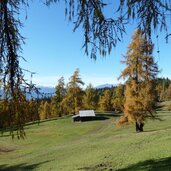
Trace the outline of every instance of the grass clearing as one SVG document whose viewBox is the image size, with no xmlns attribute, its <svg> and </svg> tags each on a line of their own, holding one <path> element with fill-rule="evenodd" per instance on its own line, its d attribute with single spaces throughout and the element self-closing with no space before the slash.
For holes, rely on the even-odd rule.
<svg viewBox="0 0 171 171">
<path fill-rule="evenodd" d="M 11 139 L 11 137 L 6 134 L 2 137 L 0 137 L 0 170 L 5 171 L 24 171 L 28 170 L 41 171 L 112 171 L 132 171 L 136 170 L 143 171 L 158 171 L 171 170 L 171 112 L 160 112 L 159 114 L 161 117 L 162 121 L 149 121 L 145 124 L 144 133 L 135 133 L 134 124 L 123 128 L 117 128 L 114 123 L 118 117 L 106 114 L 102 115 L 108 117 L 108 119 L 85 122 L 72 122 L 71 117 L 65 117 L 62 119 L 43 122 L 38 126 L 37 124 L 30 125 L 26 127 L 26 136 L 25 140 Z"/>
</svg>

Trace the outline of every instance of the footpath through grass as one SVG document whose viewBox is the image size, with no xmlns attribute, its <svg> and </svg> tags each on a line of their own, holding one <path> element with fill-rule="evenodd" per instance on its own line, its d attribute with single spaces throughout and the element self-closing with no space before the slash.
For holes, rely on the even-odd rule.
<svg viewBox="0 0 171 171">
<path fill-rule="evenodd" d="M 0 171 L 24 171 L 28 170 L 41 171 L 128 171 L 171 171 L 171 113 L 167 112 L 160 112 L 159 114 L 163 121 L 149 121 L 145 124 L 144 133 L 135 133 L 134 125 L 123 128 L 117 128 L 114 123 L 118 117 L 106 114 L 102 119 L 86 122 L 82 122 L 73 123 L 71 117 L 67 117 L 56 120 L 44 122 L 39 125 L 35 124 L 26 127 L 26 137 L 23 141 L 16 138 L 13 140 L 6 134 L 0 137 Z"/>
</svg>

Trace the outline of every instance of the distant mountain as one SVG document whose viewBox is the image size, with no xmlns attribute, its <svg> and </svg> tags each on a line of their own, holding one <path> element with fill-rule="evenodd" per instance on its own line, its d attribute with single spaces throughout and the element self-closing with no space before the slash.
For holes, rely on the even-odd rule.
<svg viewBox="0 0 171 171">
<path fill-rule="evenodd" d="M 41 93 L 45 93 L 54 94 L 55 93 L 55 89 L 56 88 L 52 87 L 39 86 L 37 87 Z"/>
<path fill-rule="evenodd" d="M 56 88 L 52 87 L 39 86 L 37 87 L 40 93 L 39 95 L 34 91 L 32 91 L 31 95 L 30 93 L 26 93 L 26 95 L 27 99 L 34 98 L 39 98 L 50 97 L 55 95 L 55 89 Z M 0 88 L 0 98 L 2 96 L 4 91 Z"/>
<path fill-rule="evenodd" d="M 53 87 L 37 86 L 39 87 L 37 87 L 40 93 L 39 95 L 35 92 L 33 91 L 31 95 L 29 93 L 26 95 L 29 100 L 31 97 L 34 98 L 45 98 L 49 97 L 54 96 L 55 92 L 55 88 Z"/>
<path fill-rule="evenodd" d="M 99 89 L 106 88 L 110 88 L 114 86 L 115 86 L 117 85 L 109 84 L 104 84 L 97 86 L 94 88 Z"/>
</svg>

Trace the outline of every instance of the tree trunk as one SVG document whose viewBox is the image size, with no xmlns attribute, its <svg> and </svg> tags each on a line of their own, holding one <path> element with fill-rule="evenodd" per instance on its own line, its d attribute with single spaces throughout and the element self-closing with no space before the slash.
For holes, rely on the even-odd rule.
<svg viewBox="0 0 171 171">
<path fill-rule="evenodd" d="M 144 123 L 140 122 L 138 122 L 140 123 L 136 122 L 136 132 L 143 132 Z"/>
</svg>

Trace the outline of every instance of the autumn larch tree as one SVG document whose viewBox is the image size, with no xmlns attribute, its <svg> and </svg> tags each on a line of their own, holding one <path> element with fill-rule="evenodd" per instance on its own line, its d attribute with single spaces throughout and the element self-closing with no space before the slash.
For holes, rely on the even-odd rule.
<svg viewBox="0 0 171 171">
<path fill-rule="evenodd" d="M 53 116 L 57 116 L 61 117 L 64 111 L 63 110 L 62 102 L 64 97 L 66 93 L 66 90 L 64 86 L 65 86 L 64 79 L 64 77 L 61 77 L 58 81 L 58 83 L 56 87 L 55 88 L 55 95 L 56 96 L 52 97 L 51 102 L 51 106 L 52 114 Z"/>
<path fill-rule="evenodd" d="M 145 34 L 139 29 L 137 29 L 134 33 L 132 37 L 132 42 L 129 44 L 127 52 L 124 63 L 126 64 L 126 68 L 122 71 L 121 76 L 122 77 L 126 79 L 127 77 L 126 86 L 125 96 L 124 113 L 125 117 L 127 117 L 129 123 L 135 123 L 136 125 L 136 131 L 138 132 L 143 131 L 143 128 L 145 119 L 150 118 L 155 118 L 154 101 L 156 94 L 154 93 L 156 93 L 153 82 L 158 72 L 158 68 L 156 62 L 155 64 L 154 59 L 152 55 L 153 49 L 153 45 L 150 40 L 149 42 L 146 38 Z"/>
<path fill-rule="evenodd" d="M 81 87 L 81 86 L 85 84 L 84 83 L 80 77 L 79 73 L 79 69 L 76 69 L 74 73 L 70 78 L 70 81 L 69 81 L 66 89 L 67 93 L 64 99 L 63 98 L 63 102 L 62 104 L 67 112 L 75 114 L 83 107 L 83 97 L 84 93 Z"/>
<path fill-rule="evenodd" d="M 41 101 L 38 111 L 39 113 L 40 120 L 48 119 L 51 118 L 51 112 L 50 105 L 48 101 Z"/>
<path fill-rule="evenodd" d="M 104 91 L 103 95 L 100 96 L 99 101 L 99 107 L 101 111 L 111 111 L 112 107 L 111 100 L 112 94 L 110 90 L 108 89 L 104 90 Z"/>
<path fill-rule="evenodd" d="M 112 102 L 111 100 L 112 105 L 116 112 L 123 112 L 125 99 L 124 90 L 125 92 L 125 86 L 121 84 L 117 86 L 114 90 L 112 97 Z"/>
<path fill-rule="evenodd" d="M 96 95 L 95 90 L 91 84 L 90 84 L 86 87 L 85 91 L 84 100 L 83 99 L 84 104 L 84 108 L 87 109 L 95 109 L 96 107 Z"/>
<path fill-rule="evenodd" d="M 28 104 L 28 121 L 34 121 L 39 120 L 38 105 L 38 104 L 37 100 L 31 99 L 27 102 Z"/>
</svg>

